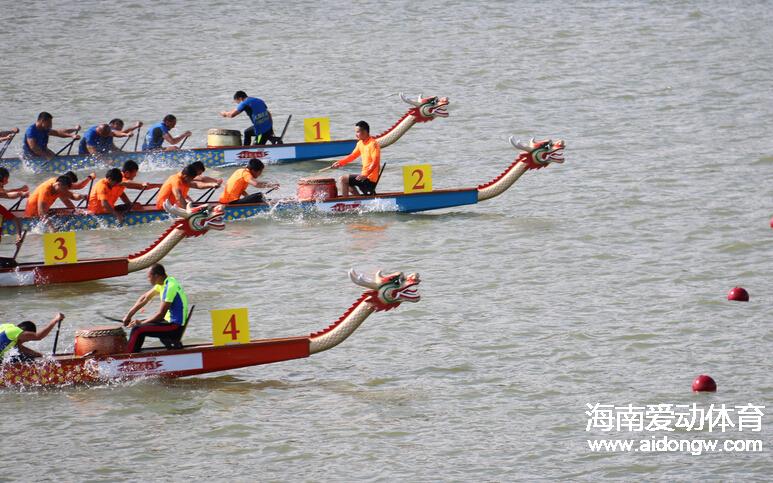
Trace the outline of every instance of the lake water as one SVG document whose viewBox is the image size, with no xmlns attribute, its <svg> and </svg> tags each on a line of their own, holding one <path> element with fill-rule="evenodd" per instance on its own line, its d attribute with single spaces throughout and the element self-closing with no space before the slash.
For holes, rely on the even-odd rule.
<svg viewBox="0 0 773 483">
<path fill-rule="evenodd" d="M 773 406 L 773 378 L 770 371 L 773 289 L 767 260 L 773 246 L 770 224 L 773 174 L 773 11 L 769 2 L 398 2 L 172 2 L 3 2 L 3 75 L 0 79 L 0 129 L 27 127 L 43 109 L 55 115 L 54 127 L 89 126 L 115 117 L 152 124 L 170 112 L 178 116 L 177 132 L 194 131 L 188 146 L 204 146 L 208 128 L 245 129 L 246 118 L 219 119 L 237 89 L 265 99 L 278 122 L 293 114 L 286 142 L 303 141 L 303 118 L 330 117 L 332 138 L 352 138 L 354 122 L 367 119 L 375 133 L 389 128 L 407 109 L 396 93 L 449 96 L 451 117 L 416 126 L 381 156 L 389 164 L 381 183 L 385 189 L 402 189 L 401 165 L 431 163 L 435 188 L 471 187 L 497 176 L 516 157 L 507 136 L 566 139 L 566 163 L 527 174 L 505 195 L 478 205 L 416 215 L 262 216 L 181 244 L 163 262 L 182 283 L 198 311 L 186 335 L 190 342 L 211 339 L 209 309 L 248 307 L 253 338 L 305 335 L 336 320 L 362 292 L 347 280 L 347 269 L 419 271 L 423 301 L 371 317 L 345 344 L 311 358 L 167 382 L 148 380 L 110 386 L 0 392 L 7 421 L 0 430 L 7 463 L 0 480 L 117 481 L 165 480 L 278 481 L 498 481 L 552 479 L 762 480 L 770 478 L 771 418 L 763 415 L 760 430 L 588 431 L 587 404 L 626 405 Z M 144 273 L 79 285 L 0 290 L 1 322 L 48 321 L 57 310 L 66 314 L 59 345 L 71 350 L 75 330 L 103 324 L 96 310 L 121 316 L 147 287 Z M 761 441 L 762 452 L 591 452 L 587 440 L 654 438 Z M 165 229 L 162 224 L 78 233 L 80 257 L 119 256 L 141 249 Z M 297 178 L 314 174 L 323 161 L 268 168 L 264 176 L 283 185 L 276 195 L 292 196 Z M 700 373 L 712 374 L 720 387 L 715 394 L 692 394 L 690 383 Z M 40 236 L 30 234 L 19 258 L 40 260 Z M 751 292 L 750 303 L 727 302 L 726 293 L 738 284 Z M 15 171 L 10 186 L 39 183 L 45 176 Z M 173 170 L 149 170 L 140 179 L 161 180 Z M 52 337 L 34 346 L 50 352 Z M 13 253 L 10 236 L 0 250 Z M 52 137 L 54 151 L 67 142 Z M 233 170 L 209 170 L 225 178 Z"/>
</svg>

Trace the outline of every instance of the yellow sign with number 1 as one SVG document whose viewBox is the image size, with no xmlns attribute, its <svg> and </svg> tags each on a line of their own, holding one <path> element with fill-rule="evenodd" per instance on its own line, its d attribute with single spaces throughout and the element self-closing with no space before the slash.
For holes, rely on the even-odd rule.
<svg viewBox="0 0 773 483">
<path fill-rule="evenodd" d="M 246 343 L 250 341 L 248 310 L 247 308 L 237 308 L 233 309 L 211 310 L 213 343 L 215 346 Z"/>
<path fill-rule="evenodd" d="M 432 191 L 432 170 L 431 165 L 427 164 L 421 165 L 403 166 L 404 190 L 405 193 L 423 192 L 428 192 Z"/>
<path fill-rule="evenodd" d="M 69 263 L 77 263 L 77 251 L 76 236 L 75 232 L 59 232 L 57 233 L 47 233 L 43 235 L 44 263 L 47 265 Z"/>
<path fill-rule="evenodd" d="M 330 131 L 329 118 L 324 117 L 322 118 L 308 118 L 304 119 L 304 126 L 305 142 L 313 142 L 330 141 Z"/>
</svg>

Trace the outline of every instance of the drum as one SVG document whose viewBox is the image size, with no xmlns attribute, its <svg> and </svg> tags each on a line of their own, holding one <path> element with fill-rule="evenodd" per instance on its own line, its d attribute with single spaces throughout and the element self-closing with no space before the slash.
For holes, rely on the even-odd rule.
<svg viewBox="0 0 773 483">
<path fill-rule="evenodd" d="M 103 355 L 125 353 L 127 348 L 127 341 L 126 334 L 123 327 L 105 326 L 86 329 L 76 331 L 74 352 L 75 356 L 83 356 L 93 351 L 99 355 Z"/>
<path fill-rule="evenodd" d="M 207 143 L 209 148 L 215 147 L 238 146 L 242 145 L 242 140 L 240 131 L 214 128 L 208 130 Z"/>
<path fill-rule="evenodd" d="M 321 201 L 337 197 L 337 191 L 335 179 L 331 178 L 307 178 L 299 180 L 297 188 L 297 196 L 300 201 L 309 201 L 314 200 Z"/>
</svg>

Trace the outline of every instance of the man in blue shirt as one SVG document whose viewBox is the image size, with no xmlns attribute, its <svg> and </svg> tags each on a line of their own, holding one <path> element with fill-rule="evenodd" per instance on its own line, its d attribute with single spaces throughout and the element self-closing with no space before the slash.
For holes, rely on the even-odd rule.
<svg viewBox="0 0 773 483">
<path fill-rule="evenodd" d="M 118 149 L 113 142 L 113 133 L 109 125 L 105 124 L 100 124 L 91 127 L 86 130 L 82 139 L 79 145 L 79 155 L 102 154 L 112 151 L 117 151 Z"/>
<path fill-rule="evenodd" d="M 52 115 L 47 112 L 41 112 L 38 117 L 36 122 L 28 127 L 25 133 L 23 144 L 24 158 L 41 157 L 50 160 L 57 155 L 47 147 L 49 135 L 65 138 L 81 139 L 77 132 L 81 127 L 66 129 L 52 129 Z"/>
<path fill-rule="evenodd" d="M 244 145 L 250 145 L 253 135 L 256 139 L 255 145 L 265 145 L 269 140 L 276 145 L 278 139 L 274 135 L 271 112 L 270 114 L 264 101 L 258 98 L 248 97 L 244 91 L 237 91 L 234 95 L 234 102 L 238 103 L 237 107 L 230 111 L 221 111 L 220 116 L 227 118 L 231 118 L 235 117 L 244 111 L 251 119 L 253 125 L 244 131 Z"/>
<path fill-rule="evenodd" d="M 143 151 L 157 149 L 161 149 L 164 141 L 171 145 L 163 149 L 171 150 L 180 149 L 175 145 L 191 135 L 191 131 L 187 131 L 176 137 L 172 137 L 169 131 L 176 126 L 177 118 L 173 115 L 169 114 L 164 117 L 164 120 L 149 127 L 144 140 L 142 148 Z"/>
</svg>

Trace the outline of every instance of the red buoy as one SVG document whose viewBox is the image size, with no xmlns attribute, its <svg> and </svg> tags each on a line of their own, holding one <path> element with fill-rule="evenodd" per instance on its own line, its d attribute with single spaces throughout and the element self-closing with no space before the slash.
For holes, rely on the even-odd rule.
<svg viewBox="0 0 773 483">
<path fill-rule="evenodd" d="M 740 287 L 735 287 L 730 290 L 728 294 L 727 299 L 733 301 L 738 301 L 749 302 L 749 294 L 744 288 Z"/>
<path fill-rule="evenodd" d="M 692 388 L 693 392 L 716 392 L 717 388 L 716 382 L 710 376 L 706 375 L 700 375 L 695 378 L 692 384 Z"/>
</svg>

